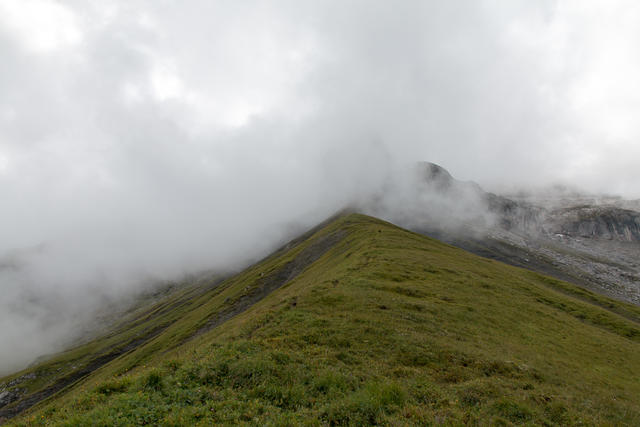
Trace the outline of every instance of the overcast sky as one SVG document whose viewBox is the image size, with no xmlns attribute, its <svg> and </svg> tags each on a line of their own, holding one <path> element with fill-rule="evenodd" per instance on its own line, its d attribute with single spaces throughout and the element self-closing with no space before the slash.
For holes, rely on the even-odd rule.
<svg viewBox="0 0 640 427">
<path fill-rule="evenodd" d="M 42 351 L 23 339 L 50 319 L 48 312 L 19 304 L 45 294 L 56 308 L 70 296 L 130 287 L 131 277 L 166 277 L 211 266 L 227 265 L 261 254 L 282 237 L 282 224 L 312 224 L 364 192 L 400 165 L 424 159 L 439 163 L 460 179 L 473 180 L 492 190 L 562 183 L 640 198 L 640 48 L 640 3 L 633 1 L 297 1 L 212 1 L 0 0 L 0 255 L 19 265 L 20 274 L 1 274 L 0 338 L 28 352 Z M 0 354 L 0 368 L 15 364 L 17 352 Z"/>
</svg>

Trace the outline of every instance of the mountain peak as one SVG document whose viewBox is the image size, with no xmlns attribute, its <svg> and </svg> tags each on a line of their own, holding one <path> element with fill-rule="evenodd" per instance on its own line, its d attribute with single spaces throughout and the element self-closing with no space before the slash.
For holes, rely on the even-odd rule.
<svg viewBox="0 0 640 427">
<path fill-rule="evenodd" d="M 640 392 L 640 384 L 629 379 L 629 369 L 593 369 L 616 360 L 623 366 L 638 366 L 640 334 L 640 310 L 590 293 L 557 280 L 495 262 L 365 215 L 345 214 L 305 234 L 258 263 L 221 282 L 197 284 L 186 283 L 157 304 L 142 306 L 111 333 L 1 381 L 0 392 L 12 398 L 0 411 L 0 416 L 11 417 L 44 398 L 51 397 L 16 421 L 20 424 L 130 424 L 205 425 L 252 423 L 258 425 L 319 423 L 328 425 L 427 424 L 438 418 L 455 425 L 487 421 L 497 423 L 566 424 L 573 420 L 590 426 L 612 420 L 632 424 L 640 415 L 634 400 Z"/>
</svg>

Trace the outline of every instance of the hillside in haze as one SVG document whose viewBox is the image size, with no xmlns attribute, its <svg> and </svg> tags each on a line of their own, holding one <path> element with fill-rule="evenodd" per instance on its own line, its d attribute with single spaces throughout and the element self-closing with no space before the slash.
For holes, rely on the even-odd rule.
<svg viewBox="0 0 640 427">
<path fill-rule="evenodd" d="M 445 168 L 424 161 L 414 171 L 414 179 L 406 185 L 413 189 L 402 203 L 385 202 L 385 196 L 366 206 L 365 210 L 424 234 L 437 238 L 480 255 L 550 275 L 623 301 L 640 304 L 640 212 L 637 201 L 624 200 L 618 197 L 589 195 L 574 191 L 551 191 L 543 193 L 521 194 L 507 197 L 486 192 L 478 184 L 456 180 Z M 412 202 L 423 198 L 423 203 Z"/>
<path fill-rule="evenodd" d="M 347 214 L 332 219 L 287 244 L 267 258 L 223 281 L 212 279 L 184 283 L 150 305 L 141 305 L 108 334 L 0 381 L 3 404 L 0 414 L 14 426 L 39 423 L 76 425 L 187 424 L 235 423 L 244 425 L 289 424 L 327 425 L 451 423 L 546 424 L 637 424 L 640 420 L 640 385 L 635 374 L 640 363 L 640 308 L 607 298 L 562 281 L 480 257 L 365 215 Z"/>
<path fill-rule="evenodd" d="M 25 426 L 238 425 L 268 426 L 563 425 L 640 426 L 640 83 L 640 3 L 626 0 L 339 1 L 0 0 L 0 424 Z"/>
</svg>

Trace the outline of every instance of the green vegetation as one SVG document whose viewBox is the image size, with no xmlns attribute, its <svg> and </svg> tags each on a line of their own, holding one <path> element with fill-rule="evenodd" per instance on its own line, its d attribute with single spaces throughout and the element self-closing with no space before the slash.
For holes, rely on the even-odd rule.
<svg viewBox="0 0 640 427">
<path fill-rule="evenodd" d="M 76 383 L 10 421 L 16 425 L 132 425 L 141 424 L 180 425 L 240 424 L 249 425 L 356 425 L 369 424 L 414 425 L 427 424 L 640 425 L 640 325 L 638 308 L 602 297 L 557 280 L 488 260 L 372 218 L 353 214 L 338 219 L 217 286 L 191 286 L 168 295 L 165 301 L 130 329 L 124 323 L 115 333 L 67 353 L 90 364 L 97 351 L 113 341 L 125 342 L 134 329 L 147 338 Z M 70 357 L 64 355 L 12 377 L 53 370 Z M 47 385 L 37 375 L 38 388 Z M 143 331 L 157 331 L 151 337 Z"/>
</svg>

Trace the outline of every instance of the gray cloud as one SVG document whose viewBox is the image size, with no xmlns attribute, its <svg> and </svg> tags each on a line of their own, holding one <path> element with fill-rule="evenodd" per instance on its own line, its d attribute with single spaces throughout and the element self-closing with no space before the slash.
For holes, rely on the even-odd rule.
<svg viewBox="0 0 640 427">
<path fill-rule="evenodd" d="M 117 298 L 151 278 L 163 279 L 206 268 L 233 269 L 261 255 L 292 233 L 289 225 L 308 226 L 347 204 L 376 192 L 391 176 L 404 176 L 407 163 L 428 159 L 447 167 L 457 178 L 474 180 L 491 189 L 541 185 L 561 181 L 595 191 L 608 190 L 640 198 L 635 182 L 640 179 L 637 113 L 640 108 L 640 87 L 634 86 L 640 62 L 634 43 L 638 38 L 638 7 L 630 3 L 540 2 L 373 2 L 254 2 L 94 1 L 8 0 L 0 4 L 0 254 L 20 265 L 0 269 L 0 342 L 0 373 L 22 366 L 37 355 L 59 348 L 104 298 Z M 407 199 L 397 193 L 388 201 Z"/>
</svg>

